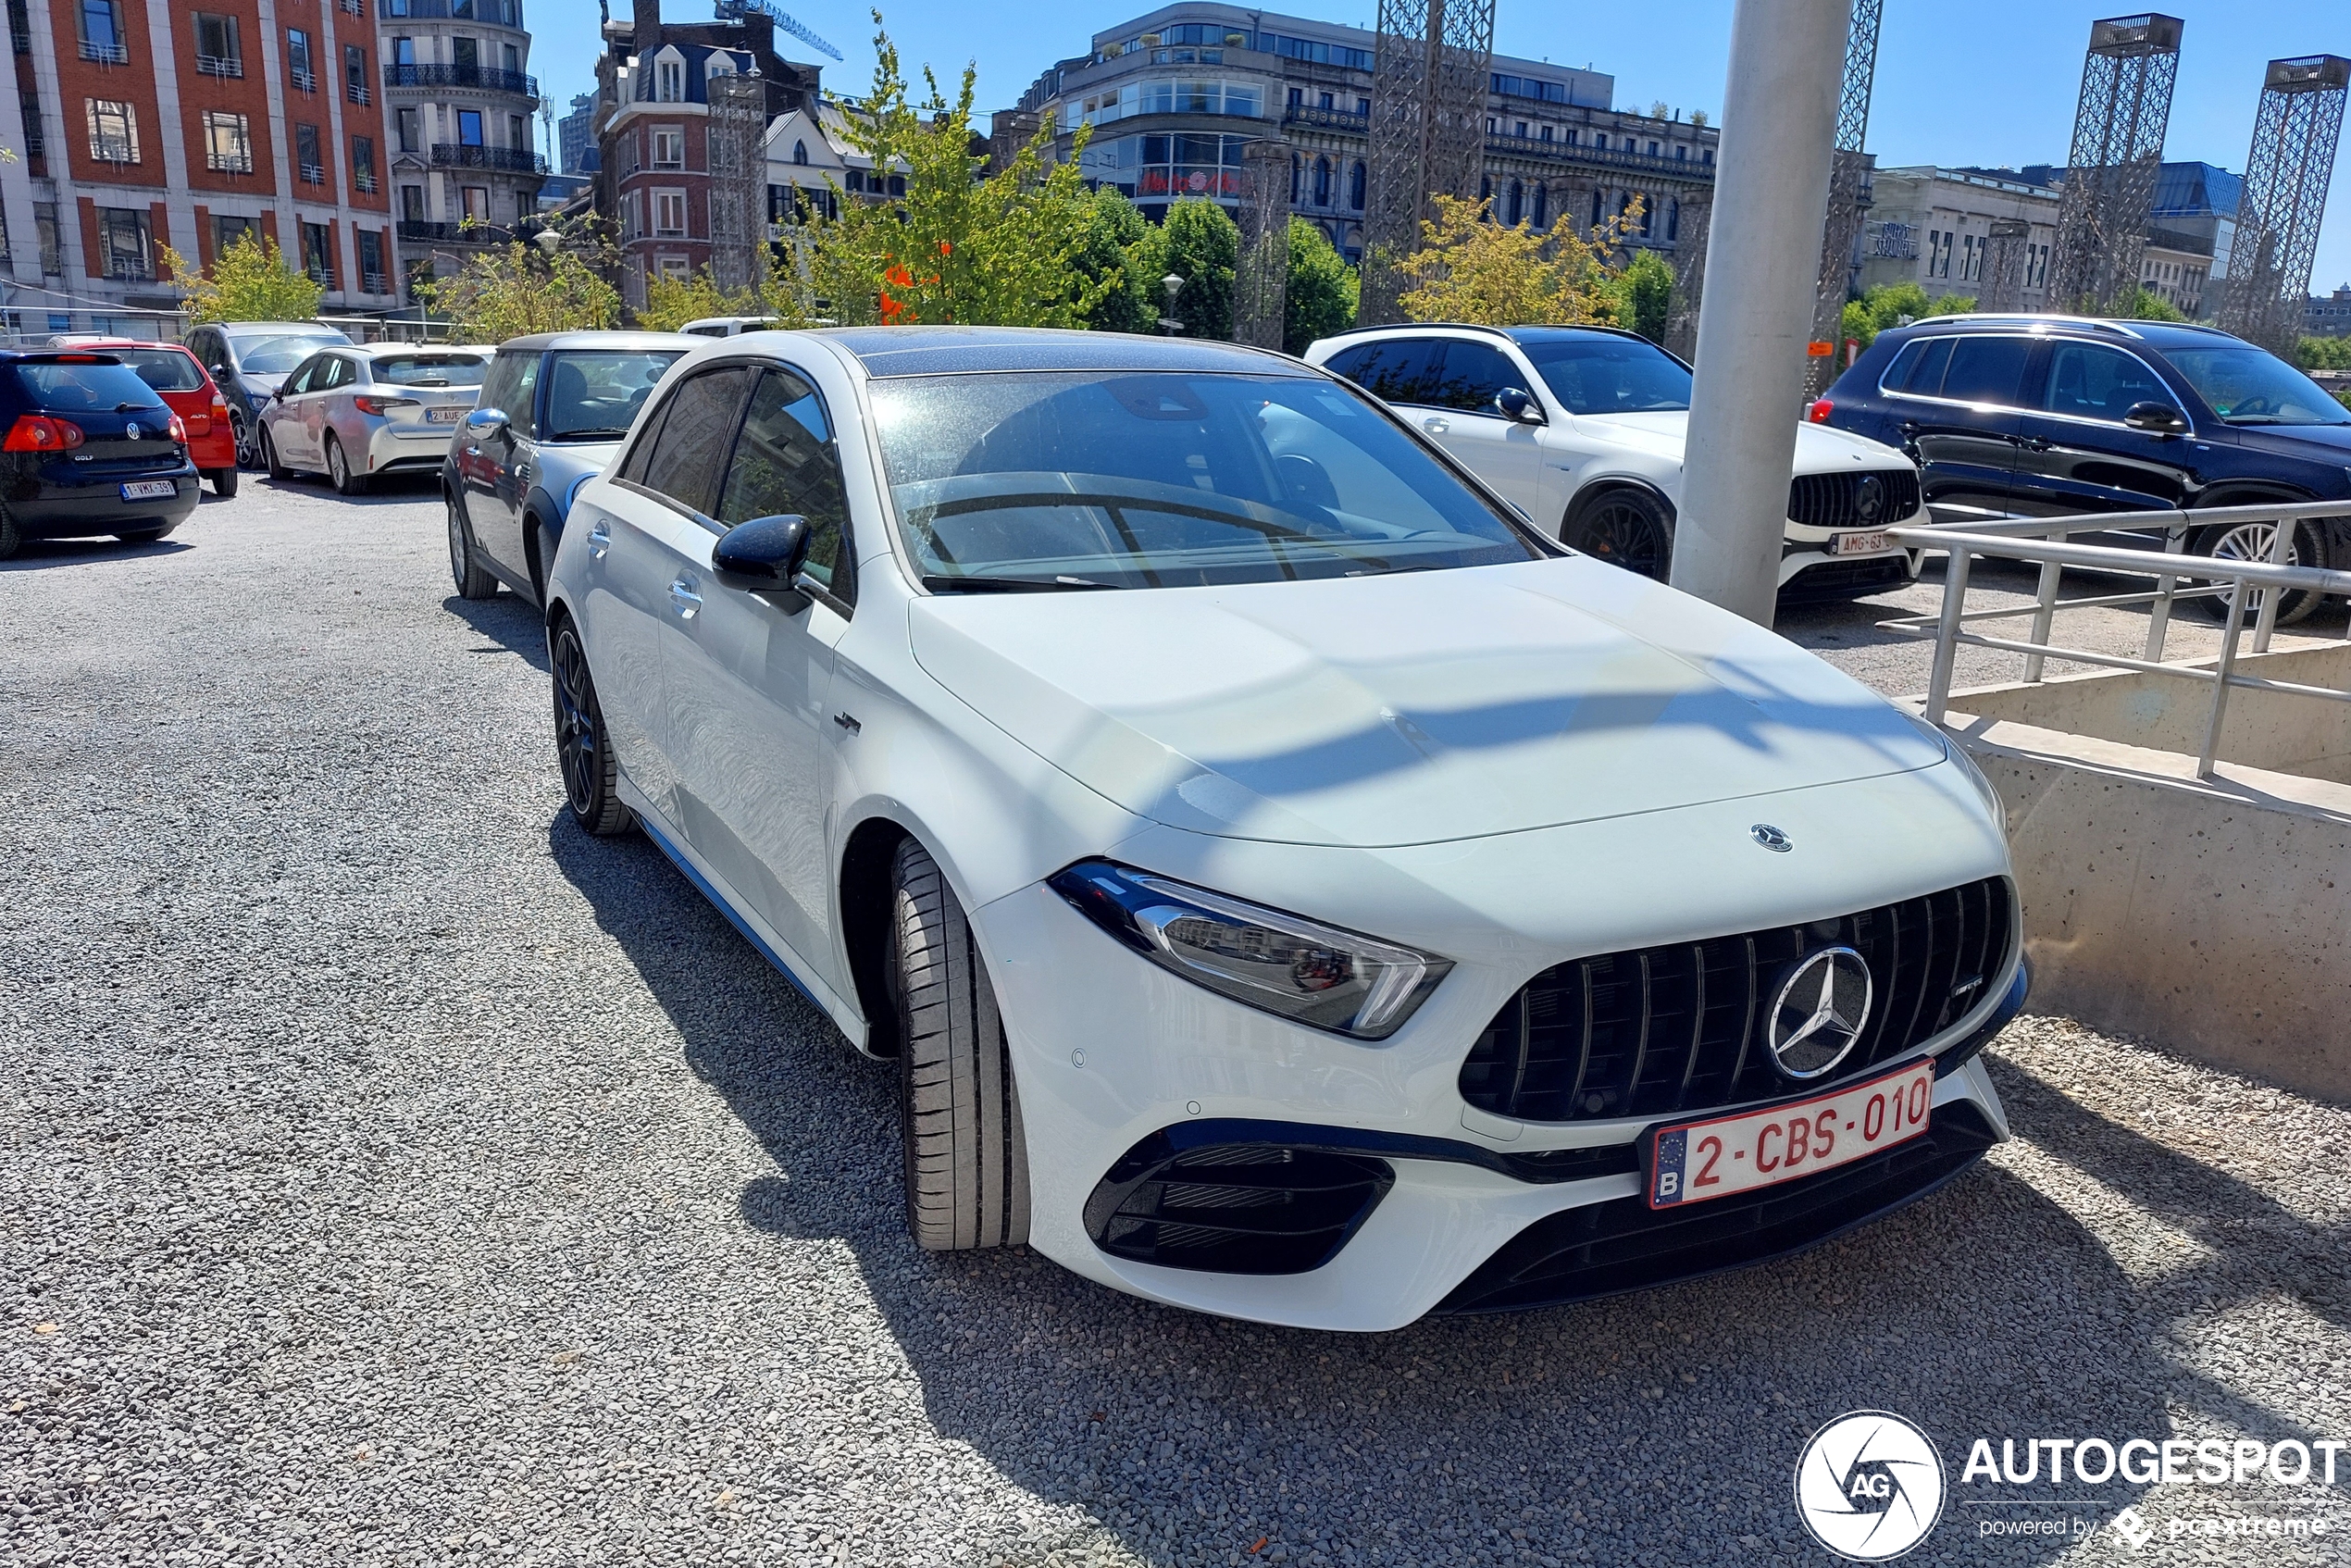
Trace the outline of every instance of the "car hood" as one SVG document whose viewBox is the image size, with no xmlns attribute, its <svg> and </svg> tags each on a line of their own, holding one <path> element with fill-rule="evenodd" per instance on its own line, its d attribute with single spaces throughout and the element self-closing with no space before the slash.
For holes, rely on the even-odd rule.
<svg viewBox="0 0 2351 1568">
<path fill-rule="evenodd" d="M 264 373 L 240 370 L 237 374 L 240 381 L 247 391 L 265 394 L 276 392 L 281 386 L 290 372 Z"/>
<path fill-rule="evenodd" d="M 2242 449 L 2282 456 L 2340 465 L 2351 452 L 2351 424 L 2296 426 L 2227 426 Z"/>
<path fill-rule="evenodd" d="M 1909 460 L 1898 451 L 1881 442 L 1825 425 L 1798 422 L 1792 473 L 1799 475 L 1835 472 L 1858 467 L 1881 468 L 1910 467 Z M 1661 412 L 1577 417 L 1577 429 L 1679 462 L 1683 455 L 1688 415 L 1681 410 Z"/>
<path fill-rule="evenodd" d="M 1460 840 L 1795 790 L 1925 767 L 1944 759 L 1943 748 L 1886 703 L 1830 666 L 1751 624 L 1633 574 L 1579 557 L 1513 566 L 1238 587 L 920 598 L 909 609 L 913 653 L 926 672 L 1020 742 L 1134 814 L 1170 826 L 1225 837 L 1372 848 Z"/>
</svg>

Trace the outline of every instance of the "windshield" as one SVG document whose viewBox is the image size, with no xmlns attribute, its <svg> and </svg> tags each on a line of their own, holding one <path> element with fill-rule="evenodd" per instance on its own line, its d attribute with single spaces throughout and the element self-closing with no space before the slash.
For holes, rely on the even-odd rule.
<svg viewBox="0 0 2351 1568">
<path fill-rule="evenodd" d="M 2165 348 L 2165 356 L 2222 420 L 2233 425 L 2351 425 L 2351 411 L 2298 370 L 2263 350 L 2246 344 L 2226 343 L 2211 347 Z"/>
<path fill-rule="evenodd" d="M 194 392 L 205 387 L 204 374 L 191 355 L 176 349 L 143 349 L 120 348 L 106 351 L 128 366 L 145 384 L 161 392 Z"/>
<path fill-rule="evenodd" d="M 546 425 L 540 435 L 542 440 L 618 440 L 625 436 L 653 386 L 683 350 L 623 352 L 603 351 L 558 353 L 554 359 Z"/>
<path fill-rule="evenodd" d="M 481 356 L 471 355 L 406 355 L 376 359 L 373 368 L 374 380 L 379 383 L 424 387 L 477 387 L 483 381 L 487 364 Z"/>
<path fill-rule="evenodd" d="M 262 374 L 281 374 L 291 370 L 322 346 L 345 343 L 349 341 L 340 333 L 295 334 L 247 337 L 230 336 L 226 341 L 239 370 Z"/>
<path fill-rule="evenodd" d="M 1575 416 L 1686 410 L 1689 407 L 1692 372 L 1654 345 L 1636 340 L 1609 337 L 1521 341 L 1519 345 L 1556 397 Z"/>
<path fill-rule="evenodd" d="M 122 412 L 164 408 L 161 398 L 129 366 L 77 360 L 65 362 L 21 362 L 13 367 L 20 389 L 33 407 L 48 412 Z"/>
<path fill-rule="evenodd" d="M 1185 587 L 1365 575 L 1528 561 L 1541 554 L 1502 516 L 1365 400 L 1325 379 L 1221 374 L 1091 372 L 941 376 L 876 381 L 871 389 L 886 471 L 905 541 L 918 574 L 932 590 Z"/>
</svg>

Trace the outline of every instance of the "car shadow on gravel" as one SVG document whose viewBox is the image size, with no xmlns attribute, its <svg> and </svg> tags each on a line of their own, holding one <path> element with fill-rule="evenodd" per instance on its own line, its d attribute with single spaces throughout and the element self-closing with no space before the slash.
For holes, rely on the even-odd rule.
<svg viewBox="0 0 2351 1568">
<path fill-rule="evenodd" d="M 442 602 L 442 607 L 491 641 L 490 645 L 468 651 L 479 653 L 512 653 L 543 675 L 550 672 L 546 624 L 539 612 L 528 600 L 509 590 L 503 589 L 488 599 L 468 600 L 452 592 Z"/>
<path fill-rule="evenodd" d="M 30 540 L 22 542 L 16 555 L 0 560 L 0 573 L 39 570 L 52 567 L 155 560 L 182 554 L 196 548 L 192 542 L 173 537 L 153 541 L 127 541 L 111 539 Z"/>
<path fill-rule="evenodd" d="M 2068 1537 L 1979 1534 L 1985 1522 L 2047 1516 L 2048 1487 L 1957 1486 L 1974 1437 L 2168 1436 L 2174 1407 L 2211 1412 L 2247 1432 L 2280 1435 L 2276 1414 L 2245 1407 L 2177 1355 L 2178 1320 L 2200 1303 L 2340 1274 L 2341 1236 L 2309 1231 L 2243 1183 L 2091 1114 L 2020 1068 L 1994 1063 L 2020 1135 L 2196 1236 L 2213 1256 L 2150 1281 L 2133 1275 L 2071 1213 L 1999 1162 L 1986 1163 L 1918 1204 L 1802 1255 L 1715 1278 L 1580 1306 L 1485 1318 L 1430 1319 L 1388 1335 L 1348 1336 L 1269 1327 L 1169 1309 L 1097 1288 L 1022 1248 L 957 1256 L 920 1252 L 902 1222 L 894 1071 L 863 1058 L 640 836 L 594 842 L 558 817 L 548 847 L 679 1031 L 686 1067 L 718 1092 L 775 1164 L 740 1190 L 742 1223 L 779 1238 L 842 1243 L 913 1374 L 928 1423 L 1076 1523 L 1050 1542 L 971 1542 L 973 1562 L 1721 1562 L 1818 1557 L 1787 1502 L 1796 1456 L 1822 1423 L 1853 1409 L 1891 1409 L 1918 1422 L 1943 1446 L 1954 1504 L 1913 1562 L 2041 1563 L 2071 1550 Z M 2096 1530 L 2140 1490 L 2118 1484 L 2053 1494 L 2096 1500 L 2073 1512 Z"/>
</svg>

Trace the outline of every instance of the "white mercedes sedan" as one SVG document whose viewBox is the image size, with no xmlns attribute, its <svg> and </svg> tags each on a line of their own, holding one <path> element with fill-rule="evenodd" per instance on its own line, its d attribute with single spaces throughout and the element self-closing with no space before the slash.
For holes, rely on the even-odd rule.
<svg viewBox="0 0 2351 1568">
<path fill-rule="evenodd" d="M 994 329 L 907 328 L 742 334 L 696 349 L 667 374 L 612 467 L 578 493 L 546 600 L 559 758 L 572 815 L 591 834 L 641 828 L 862 1052 L 896 1062 L 902 1085 L 905 1206 L 915 1240 L 935 1251 L 1023 1243 L 1102 1284 L 1185 1307 L 1287 1325 L 1360 1330 L 1641 1288 L 1790 1253 L 1931 1191 L 2008 1135 L 1979 1051 L 2025 998 L 2017 908 L 1998 803 L 1975 768 L 1936 733 L 1766 630 L 1551 541 L 1378 402 L 1298 361 L 1226 344 Z"/>
</svg>

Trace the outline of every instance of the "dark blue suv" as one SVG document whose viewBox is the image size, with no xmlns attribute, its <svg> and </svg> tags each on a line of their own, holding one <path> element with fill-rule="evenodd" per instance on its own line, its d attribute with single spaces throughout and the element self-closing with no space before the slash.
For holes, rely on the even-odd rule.
<svg viewBox="0 0 2351 1568">
<path fill-rule="evenodd" d="M 1810 418 L 1901 448 L 1922 466 L 1926 500 L 1938 521 L 2213 507 L 2351 498 L 2351 411 L 2289 364 L 2241 339 L 2201 326 L 2059 317 L 1951 316 L 1883 332 L 1810 411 Z M 2299 523 L 2292 557 L 2297 564 L 2351 567 L 2351 506 L 2345 517 Z M 2270 525 L 2196 529 L 2187 548 L 2207 555 L 2267 557 Z M 2299 619 L 2317 608 L 2320 595 L 2300 591 L 2281 602 L 2280 619 Z M 2121 530 L 2084 541 L 2161 544 L 2161 538 Z M 2226 612 L 2218 599 L 2191 600 L 2217 618 Z"/>
</svg>

